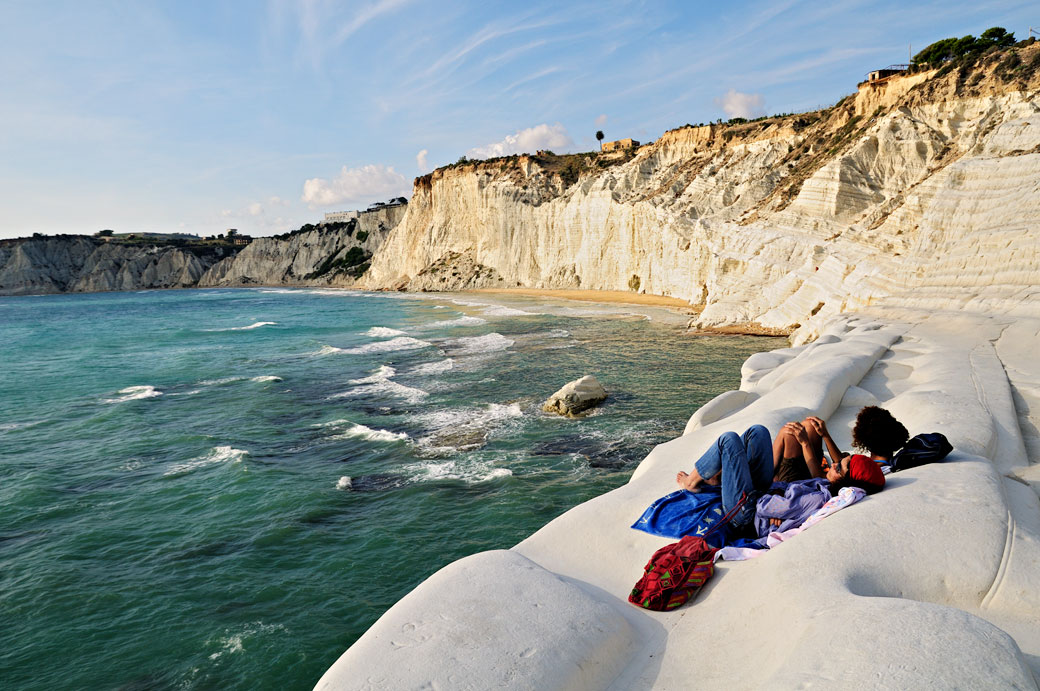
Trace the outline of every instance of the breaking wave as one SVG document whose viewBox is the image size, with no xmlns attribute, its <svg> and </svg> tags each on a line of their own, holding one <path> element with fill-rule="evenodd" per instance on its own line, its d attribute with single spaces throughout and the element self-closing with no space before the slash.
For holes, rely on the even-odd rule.
<svg viewBox="0 0 1040 691">
<path fill-rule="evenodd" d="M 273 382 L 284 381 L 281 377 L 274 375 L 263 375 L 249 378 L 241 376 L 236 376 L 210 380 L 201 380 L 198 384 L 202 386 L 218 386 L 247 380 L 258 383 Z"/>
<path fill-rule="evenodd" d="M 496 332 L 493 332 L 482 336 L 464 337 L 450 340 L 447 344 L 454 349 L 457 354 L 464 355 L 477 354 L 502 351 L 507 349 L 514 344 L 514 340 L 506 337 Z"/>
<path fill-rule="evenodd" d="M 428 430 L 427 434 L 418 440 L 419 446 L 430 453 L 439 454 L 476 449 L 482 447 L 493 433 L 502 429 L 523 416 L 519 403 L 505 404 L 493 404 L 483 406 L 432 411 L 417 415 L 415 420 Z"/>
<path fill-rule="evenodd" d="M 144 385 L 140 386 L 133 386 L 120 389 L 117 393 L 122 395 L 117 398 L 105 399 L 104 403 L 119 403 L 134 400 L 138 400 L 162 396 L 163 392 L 150 385 Z"/>
<path fill-rule="evenodd" d="M 368 377 L 352 380 L 348 383 L 355 385 L 356 388 L 329 396 L 330 399 L 361 397 L 365 396 L 377 396 L 381 394 L 399 397 L 410 403 L 416 403 L 428 396 L 428 392 L 418 388 L 406 386 L 392 381 L 392 377 L 397 373 L 393 367 L 383 365 L 374 373 Z"/>
<path fill-rule="evenodd" d="M 214 332 L 239 331 L 250 330 L 270 325 L 276 325 L 278 322 L 264 321 L 259 321 L 247 326 L 222 328 L 220 329 L 209 329 L 206 331 Z"/>
<path fill-rule="evenodd" d="M 407 440 L 409 436 L 405 433 L 396 433 L 388 430 L 380 429 L 373 429 L 363 425 L 351 422 L 346 420 L 336 421 L 343 424 L 335 425 L 326 424 L 326 426 L 337 427 L 345 427 L 342 432 L 333 436 L 332 439 L 343 439 L 358 438 L 369 441 L 386 442 L 393 442 Z"/>
<path fill-rule="evenodd" d="M 430 329 L 461 326 L 479 326 L 487 323 L 488 321 L 479 317 L 467 316 L 463 316 L 454 319 L 438 321 L 427 324 L 425 327 Z"/>
<path fill-rule="evenodd" d="M 348 383 L 357 385 L 372 384 L 381 382 L 387 380 L 396 374 L 396 370 L 392 366 L 383 365 L 373 374 L 368 377 L 351 380 Z"/>
<path fill-rule="evenodd" d="M 454 365 L 452 358 L 443 360 L 419 365 L 410 370 L 409 374 L 419 376 L 433 375 L 443 373 L 452 369 Z"/>
<path fill-rule="evenodd" d="M 325 356 L 337 353 L 345 352 L 343 349 L 329 345 L 323 345 L 319 350 L 309 354 L 315 356 Z"/>
<path fill-rule="evenodd" d="M 364 345 L 341 351 L 350 354 L 357 354 L 389 352 L 418 349 L 428 347 L 432 345 L 431 343 L 410 337 L 406 336 L 400 336 L 390 340 L 377 342 Z"/>
<path fill-rule="evenodd" d="M 377 326 L 371 328 L 365 332 L 365 335 L 370 337 L 377 338 L 400 336 L 406 335 L 404 331 L 387 327 Z"/>
<path fill-rule="evenodd" d="M 164 476 L 176 475 L 190 472 L 199 468 L 226 463 L 239 463 L 249 452 L 245 450 L 235 449 L 230 446 L 217 446 L 206 454 L 183 463 L 174 465 L 164 473 Z"/>
<path fill-rule="evenodd" d="M 494 305 L 482 310 L 482 313 L 487 315 L 496 317 L 513 316 L 527 316 L 536 315 L 540 313 L 526 311 L 501 305 Z"/>
<path fill-rule="evenodd" d="M 471 485 L 513 475 L 512 471 L 506 468 L 492 466 L 489 462 L 477 462 L 467 463 L 456 460 L 449 460 L 442 463 L 423 463 L 406 466 L 404 470 L 410 473 L 414 481 L 459 480 Z"/>
</svg>

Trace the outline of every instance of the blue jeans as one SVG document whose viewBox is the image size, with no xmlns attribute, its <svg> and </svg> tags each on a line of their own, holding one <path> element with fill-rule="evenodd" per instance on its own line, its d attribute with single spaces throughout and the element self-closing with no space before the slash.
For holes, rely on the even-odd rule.
<svg viewBox="0 0 1040 691">
<path fill-rule="evenodd" d="M 772 443 L 769 431 L 763 425 L 753 425 L 740 436 L 733 432 L 727 432 L 720 436 L 695 464 L 696 470 L 705 480 L 721 472 L 721 484 L 723 507 L 727 513 L 738 504 L 742 496 L 757 491 L 765 491 L 772 485 L 774 471 Z M 732 519 L 732 525 L 738 527 L 748 524 L 755 518 L 755 502 L 750 499 Z"/>
</svg>

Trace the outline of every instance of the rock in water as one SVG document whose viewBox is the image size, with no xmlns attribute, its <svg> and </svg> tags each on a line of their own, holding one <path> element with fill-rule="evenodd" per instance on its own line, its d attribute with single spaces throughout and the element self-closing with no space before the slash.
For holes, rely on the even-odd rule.
<svg viewBox="0 0 1040 691">
<path fill-rule="evenodd" d="M 568 383 L 552 395 L 543 406 L 544 412 L 551 412 L 566 416 L 573 416 L 597 405 L 607 399 L 607 392 L 594 376 L 587 375 L 579 379 Z"/>
</svg>

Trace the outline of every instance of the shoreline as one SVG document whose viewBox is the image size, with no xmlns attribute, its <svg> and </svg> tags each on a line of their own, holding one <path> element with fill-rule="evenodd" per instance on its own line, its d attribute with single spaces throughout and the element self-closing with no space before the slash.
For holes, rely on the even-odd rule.
<svg viewBox="0 0 1040 691">
<path fill-rule="evenodd" d="M 1039 396 L 1029 358 L 1040 321 L 1012 317 L 941 314 L 908 321 L 863 314 L 834 317 L 816 342 L 752 355 L 743 365 L 741 389 L 722 394 L 695 411 L 683 435 L 654 448 L 623 486 L 572 508 L 512 548 L 478 553 L 440 569 L 391 608 L 327 670 L 315 689 L 357 688 L 356 679 L 378 677 L 401 689 L 444 682 L 491 689 L 521 678 L 538 688 L 634 689 L 683 688 L 691 683 L 688 650 L 700 651 L 696 682 L 706 687 L 793 687 L 884 679 L 886 686 L 909 688 L 925 685 L 1035 688 L 1040 666 L 1040 597 L 1034 595 L 1040 523 L 1040 459 L 1030 456 L 1039 419 L 1012 404 L 1012 388 L 1029 403 Z M 941 430 L 955 448 L 946 461 L 890 475 L 889 487 L 755 560 L 717 563 L 715 577 L 681 613 L 653 613 L 634 607 L 624 600 L 648 556 L 669 540 L 633 532 L 629 525 L 651 502 L 675 487 L 671 480 L 722 433 L 762 423 L 774 433 L 788 420 L 812 412 L 826 418 L 840 448 L 849 446 L 854 418 L 863 404 L 887 407 L 913 434 Z M 838 637 L 844 650 L 877 650 L 877 655 L 818 655 Z M 748 648 L 766 651 L 761 665 L 740 665 Z M 957 549 L 951 549 L 947 533 L 954 516 L 960 524 Z M 756 612 L 757 628 L 724 625 L 746 620 L 748 610 Z M 458 654 L 458 640 L 476 641 L 463 661 Z M 799 635 L 777 639 L 774 633 L 793 623 Z"/>
<path fill-rule="evenodd" d="M 546 299 L 608 305 L 626 305 L 664 311 L 675 316 L 665 321 L 678 325 L 681 318 L 686 320 L 686 336 L 710 335 L 731 335 L 777 337 L 790 337 L 795 329 L 766 327 L 754 322 L 745 322 L 693 329 L 688 321 L 702 312 L 703 304 L 694 305 L 680 298 L 642 293 L 608 290 L 518 288 L 490 288 L 453 291 L 405 291 L 405 294 L 413 295 L 420 299 L 432 296 L 472 295 Z M 274 289 L 291 290 L 328 290 L 355 293 L 366 293 L 379 294 L 392 291 L 315 285 L 256 284 L 251 285 L 151 288 L 131 290 L 97 291 L 73 291 L 50 293 L 36 293 L 21 295 L 0 295 L 0 298 L 99 294 L 148 291 L 193 290 Z"/>
<path fill-rule="evenodd" d="M 460 292 L 479 294 L 496 294 L 532 297 L 544 297 L 588 302 L 625 304 L 686 309 L 693 313 L 699 312 L 696 306 L 680 298 L 640 293 L 633 293 L 625 291 L 572 289 L 548 289 L 516 287 L 518 288 L 492 288 L 474 289 Z"/>
</svg>

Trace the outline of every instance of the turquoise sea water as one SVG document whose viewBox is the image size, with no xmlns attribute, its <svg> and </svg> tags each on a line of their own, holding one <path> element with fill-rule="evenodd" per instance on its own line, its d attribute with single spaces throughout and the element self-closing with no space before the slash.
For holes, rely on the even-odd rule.
<svg viewBox="0 0 1040 691">
<path fill-rule="evenodd" d="M 377 295 L 325 291 L 256 289 L 97 294 L 0 299 L 0 678 L 5 688 L 244 689 L 307 689 L 381 613 L 437 568 L 475 551 L 512 546 L 568 508 L 622 484 L 652 445 L 677 436 L 696 407 L 739 383 L 739 365 L 750 353 L 779 346 L 780 339 L 683 336 L 677 327 L 614 307 L 513 298 Z M 612 392 L 608 402 L 589 417 L 570 420 L 540 413 L 540 403 L 560 385 L 591 372 Z"/>
</svg>

